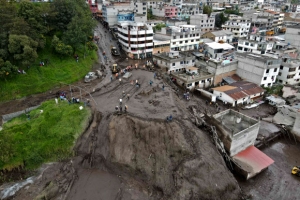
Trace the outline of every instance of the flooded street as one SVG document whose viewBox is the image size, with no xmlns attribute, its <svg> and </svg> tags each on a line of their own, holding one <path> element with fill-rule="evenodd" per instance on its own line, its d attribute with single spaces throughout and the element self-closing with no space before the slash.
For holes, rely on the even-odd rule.
<svg viewBox="0 0 300 200">
<path fill-rule="evenodd" d="M 275 161 L 269 168 L 260 174 L 251 179 L 247 181 L 243 180 L 243 178 L 236 175 L 236 177 L 243 191 L 251 195 L 253 199 L 277 200 L 281 200 L 286 199 L 295 200 L 300 198 L 300 177 L 295 176 L 291 174 L 292 167 L 300 164 L 300 145 L 298 142 L 297 146 L 294 141 L 286 140 L 283 138 L 274 142 L 270 146 L 260 149 L 267 155 Z"/>
</svg>

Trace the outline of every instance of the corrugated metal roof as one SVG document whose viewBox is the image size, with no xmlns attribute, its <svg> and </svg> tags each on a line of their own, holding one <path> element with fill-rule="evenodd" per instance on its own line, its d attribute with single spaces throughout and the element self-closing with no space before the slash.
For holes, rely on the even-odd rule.
<svg viewBox="0 0 300 200">
<path fill-rule="evenodd" d="M 249 146 L 248 148 L 235 155 L 232 157 L 234 162 L 235 162 L 244 170 L 253 175 L 257 174 L 258 173 L 269 166 L 274 163 L 274 160 L 273 160 L 265 154 L 253 146 Z"/>
<path fill-rule="evenodd" d="M 217 91 L 224 92 L 226 91 L 235 89 L 236 87 L 228 85 L 223 85 L 225 86 L 215 87 L 217 88 L 212 88 L 212 89 Z"/>
<path fill-rule="evenodd" d="M 235 100 L 241 99 L 249 96 L 252 95 L 264 92 L 264 90 L 259 86 L 257 84 L 246 81 L 239 81 L 223 86 L 214 88 L 212 89 L 218 91 L 223 92 Z"/>
</svg>

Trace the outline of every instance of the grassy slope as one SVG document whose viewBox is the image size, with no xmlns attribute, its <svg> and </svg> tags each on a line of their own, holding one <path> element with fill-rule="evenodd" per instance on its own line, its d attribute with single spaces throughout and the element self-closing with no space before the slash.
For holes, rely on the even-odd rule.
<svg viewBox="0 0 300 200">
<path fill-rule="evenodd" d="M 10 170 L 17 167 L 25 165 L 25 169 L 34 169 L 44 162 L 60 160 L 71 155 L 71 149 L 73 146 L 75 141 L 84 129 L 91 114 L 90 109 L 79 110 L 80 104 L 71 104 L 69 105 L 67 101 L 59 101 L 59 104 L 55 104 L 54 99 L 43 103 L 39 108 L 30 112 L 30 120 L 28 120 L 25 114 L 13 119 L 5 124 L 2 131 L 0 131 L 0 144 L 1 148 L 0 155 L 0 170 L 5 169 Z M 43 113 L 39 112 L 43 109 Z"/>
<path fill-rule="evenodd" d="M 46 47 L 45 50 L 39 53 L 39 57 L 37 61 L 31 65 L 29 70 L 24 68 L 27 74 L 19 74 L 13 78 L 6 81 L 4 80 L 0 80 L 0 102 L 19 98 L 33 94 L 44 92 L 56 86 L 60 83 L 71 83 L 83 78 L 86 73 L 90 70 L 97 57 L 95 52 L 91 52 L 84 60 L 82 54 L 79 53 L 79 62 L 77 63 L 75 59 L 71 57 L 66 57 L 61 60 L 58 56 L 51 54 L 49 47 Z M 42 59 L 44 62 L 46 58 L 51 62 L 46 66 L 40 67 L 39 63 Z"/>
</svg>

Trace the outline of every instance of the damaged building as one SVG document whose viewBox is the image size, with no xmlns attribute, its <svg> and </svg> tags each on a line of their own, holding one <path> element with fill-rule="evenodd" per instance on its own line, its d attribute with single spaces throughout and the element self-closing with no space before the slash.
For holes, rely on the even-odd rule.
<svg viewBox="0 0 300 200">
<path fill-rule="evenodd" d="M 219 131 L 219 135 L 224 145 L 224 147 L 230 156 L 232 160 L 235 165 L 236 170 L 239 172 L 247 179 L 251 178 L 265 169 L 274 162 L 274 161 L 254 146 L 259 130 L 260 122 L 255 119 L 230 109 L 229 109 L 212 116 Z"/>
</svg>

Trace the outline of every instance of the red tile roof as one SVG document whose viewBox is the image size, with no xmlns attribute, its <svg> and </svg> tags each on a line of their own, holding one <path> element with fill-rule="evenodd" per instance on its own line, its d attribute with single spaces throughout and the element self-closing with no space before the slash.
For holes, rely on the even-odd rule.
<svg viewBox="0 0 300 200">
<path fill-rule="evenodd" d="M 244 170 L 253 175 L 261 171 L 269 166 L 274 163 L 274 160 L 273 160 L 265 154 L 253 146 L 249 146 L 248 148 L 235 155 L 232 157 L 234 161 L 235 162 Z"/>
</svg>

